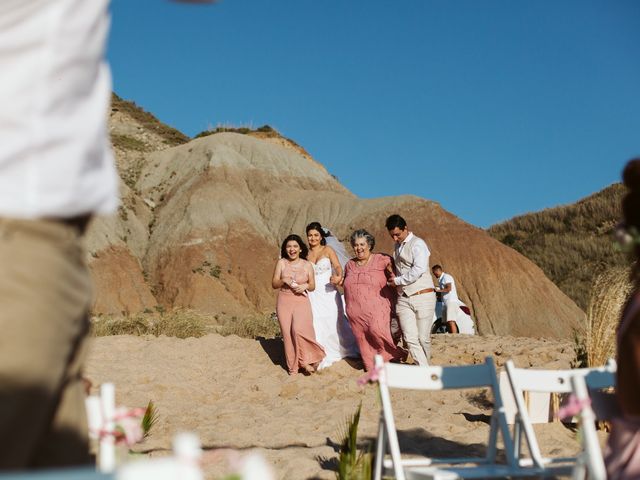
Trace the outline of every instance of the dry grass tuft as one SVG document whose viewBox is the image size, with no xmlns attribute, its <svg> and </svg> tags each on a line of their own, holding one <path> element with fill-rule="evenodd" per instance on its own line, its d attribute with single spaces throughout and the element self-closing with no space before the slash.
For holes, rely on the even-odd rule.
<svg viewBox="0 0 640 480">
<path fill-rule="evenodd" d="M 234 317 L 224 320 L 222 324 L 216 328 L 217 333 L 224 336 L 235 335 L 245 338 L 256 338 L 260 337 L 269 338 L 274 338 L 280 336 L 280 327 L 276 317 L 273 315 L 252 316 L 240 319 Z"/>
<path fill-rule="evenodd" d="M 91 331 L 93 336 L 132 335 L 140 336 L 147 335 L 176 337 L 181 338 L 200 337 L 210 333 L 215 333 L 225 336 L 236 335 L 243 338 L 275 338 L 281 335 L 279 324 L 275 314 L 267 315 L 256 315 L 243 318 L 231 317 L 224 317 L 220 319 L 216 316 L 206 315 L 193 310 L 179 309 L 165 313 L 161 310 L 156 313 L 142 313 L 118 316 L 100 315 L 92 317 Z"/>
<path fill-rule="evenodd" d="M 624 268 L 612 268 L 597 277 L 591 289 L 587 310 L 587 321 L 584 329 L 577 341 L 578 358 L 577 365 L 585 367 L 594 367 L 604 365 L 608 359 L 615 356 L 615 332 L 621 315 L 621 311 L 631 291 L 632 285 L 629 279 L 630 271 Z"/>
<path fill-rule="evenodd" d="M 104 316 L 97 316 L 92 319 L 92 335 L 97 336 L 124 335 L 151 335 L 158 336 L 163 335 L 180 338 L 201 337 L 207 333 L 204 316 L 191 310 L 176 310 L 171 312 L 159 314 L 138 314 L 118 317 Z"/>
</svg>

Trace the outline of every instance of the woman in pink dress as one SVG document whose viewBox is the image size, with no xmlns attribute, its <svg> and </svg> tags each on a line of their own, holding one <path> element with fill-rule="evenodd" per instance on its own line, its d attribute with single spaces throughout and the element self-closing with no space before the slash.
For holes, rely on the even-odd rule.
<svg viewBox="0 0 640 480">
<path fill-rule="evenodd" d="M 314 373 L 318 364 L 325 356 L 324 350 L 316 341 L 313 323 L 311 305 L 306 293 L 315 289 L 314 271 L 312 265 L 306 259 L 308 251 L 306 246 L 298 235 L 289 235 L 283 242 L 281 248 L 281 257 L 276 264 L 272 280 L 272 288 L 280 290 L 278 294 L 276 310 L 283 338 L 287 368 L 290 375 L 296 374 L 301 368 L 307 374 Z"/>
<path fill-rule="evenodd" d="M 630 253 L 635 263 L 633 271 L 634 292 L 624 309 L 623 315 L 617 331 L 617 364 L 616 395 L 622 415 L 612 421 L 612 429 L 608 439 L 605 460 L 607 468 L 607 478 L 611 480 L 627 480 L 640 478 L 640 266 L 638 262 L 640 258 L 640 158 L 628 162 L 623 174 L 624 185 L 629 189 L 622 203 L 624 222 L 619 228 L 619 241 Z"/>
<path fill-rule="evenodd" d="M 386 360 L 399 360 L 406 357 L 406 353 L 394 343 L 391 333 L 391 314 L 395 301 L 395 291 L 387 286 L 387 281 L 393 273 L 392 259 L 387 255 L 372 253 L 375 243 L 375 238 L 365 230 L 356 230 L 351 236 L 350 240 L 356 256 L 346 263 L 344 276 L 344 289 L 347 315 L 360 350 L 365 370 L 370 371 L 374 366 L 374 355 L 379 354 Z"/>
</svg>

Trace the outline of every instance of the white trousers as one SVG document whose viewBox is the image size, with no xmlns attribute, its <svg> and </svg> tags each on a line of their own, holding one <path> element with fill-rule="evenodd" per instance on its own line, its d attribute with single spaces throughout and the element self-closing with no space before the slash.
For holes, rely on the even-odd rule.
<svg viewBox="0 0 640 480">
<path fill-rule="evenodd" d="M 399 295 L 396 307 L 396 311 L 400 324 L 406 345 L 412 357 L 417 364 L 423 366 L 429 365 L 431 349 L 431 328 L 433 324 L 436 300 L 436 296 L 434 292 L 430 292 L 409 297 Z"/>
<path fill-rule="evenodd" d="M 460 309 L 460 305 L 465 305 L 458 301 L 454 300 L 445 303 L 442 314 L 443 320 L 447 322 L 451 321 L 455 322 L 458 328 L 458 333 L 474 335 L 475 333 L 475 328 L 474 323 L 470 316 Z"/>
</svg>

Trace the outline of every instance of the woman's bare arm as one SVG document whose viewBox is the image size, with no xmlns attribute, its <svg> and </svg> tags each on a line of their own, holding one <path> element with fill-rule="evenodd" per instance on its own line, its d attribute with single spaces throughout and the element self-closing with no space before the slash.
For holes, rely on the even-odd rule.
<svg viewBox="0 0 640 480">
<path fill-rule="evenodd" d="M 287 285 L 287 283 L 281 279 L 282 272 L 283 266 L 282 259 L 277 261 L 272 279 L 272 288 L 277 289 L 281 288 L 285 285 Z"/>
<path fill-rule="evenodd" d="M 327 256 L 330 260 L 333 269 L 335 274 L 331 276 L 330 281 L 333 285 L 338 285 L 341 283 L 343 276 L 343 271 L 339 261 L 335 252 L 332 248 L 327 246 L 326 248 Z"/>
<path fill-rule="evenodd" d="M 307 289 L 308 291 L 312 291 L 316 289 L 315 280 L 315 273 L 312 264 L 308 261 L 305 266 L 306 270 L 307 269 L 309 281 L 308 280 Z"/>
</svg>

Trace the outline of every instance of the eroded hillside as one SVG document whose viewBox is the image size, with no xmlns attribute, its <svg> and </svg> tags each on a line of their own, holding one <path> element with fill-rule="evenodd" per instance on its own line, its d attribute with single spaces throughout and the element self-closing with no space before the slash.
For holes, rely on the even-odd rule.
<svg viewBox="0 0 640 480">
<path fill-rule="evenodd" d="M 517 217 L 488 229 L 489 234 L 506 245 L 518 251 L 536 263 L 556 285 L 582 308 L 586 308 L 590 289 L 595 277 L 605 269 L 618 266 L 626 266 L 628 261 L 625 255 L 615 248 L 612 233 L 615 226 L 621 217 L 620 205 L 625 190 L 622 184 L 614 184 L 574 204 L 552 208 Z"/>
<path fill-rule="evenodd" d="M 472 309 L 481 333 L 568 338 L 585 314 L 551 282 L 537 266 L 523 256 L 446 211 L 435 202 L 411 196 L 358 199 L 297 144 L 272 132 L 221 132 L 186 141 L 156 125 L 147 115 L 134 114 L 115 102 L 111 118 L 111 127 L 121 177 L 122 205 L 116 218 L 96 221 L 89 234 L 89 260 L 97 286 L 96 313 L 131 313 L 148 309 L 192 308 L 212 315 L 236 316 L 273 311 L 275 295 L 269 284 L 281 239 L 291 232 L 302 234 L 308 221 L 321 221 L 343 242 L 355 228 L 366 228 L 377 237 L 377 251 L 392 252 L 392 243 L 384 228 L 384 220 L 390 213 L 402 213 L 416 233 L 426 239 L 432 251 L 432 262 L 439 262 L 458 279 L 460 296 Z"/>
</svg>

